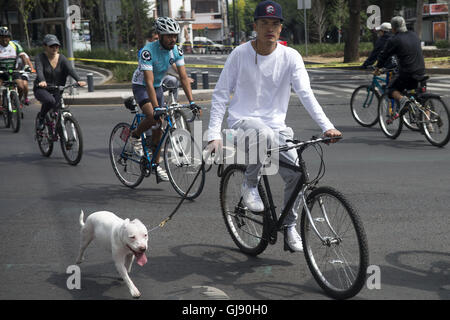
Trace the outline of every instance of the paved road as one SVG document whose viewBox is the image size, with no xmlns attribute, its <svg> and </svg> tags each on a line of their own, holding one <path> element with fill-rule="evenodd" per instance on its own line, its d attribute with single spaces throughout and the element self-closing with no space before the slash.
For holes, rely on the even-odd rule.
<svg viewBox="0 0 450 320">
<path fill-rule="evenodd" d="M 34 140 L 32 126 L 38 107 L 34 105 L 26 109 L 23 129 L 16 135 L 6 128 L 0 128 L 0 176 L 2 180 L 0 187 L 0 299 L 130 299 L 128 291 L 116 272 L 109 254 L 93 243 L 87 250 L 86 262 L 81 267 L 81 290 L 68 290 L 66 268 L 73 264 L 77 256 L 79 236 L 78 216 L 81 209 L 86 213 L 108 209 L 123 217 L 138 218 L 150 227 L 155 226 L 169 214 L 180 199 L 168 184 L 156 184 L 152 176 L 134 191 L 123 187 L 114 175 L 109 162 L 107 144 L 109 133 L 116 122 L 132 119 L 130 114 L 121 106 L 77 106 L 72 108 L 82 127 L 85 144 L 85 151 L 81 163 L 77 167 L 67 166 L 58 145 L 50 158 L 42 157 Z M 323 184 L 333 185 L 347 194 L 361 215 L 369 239 L 370 263 L 381 268 L 381 290 L 364 288 L 355 299 L 450 299 L 449 268 L 450 264 L 448 219 L 450 174 L 448 168 L 450 161 L 449 146 L 441 149 L 430 146 L 421 135 L 407 130 L 395 141 L 387 140 L 377 127 L 367 129 L 357 125 L 349 113 L 348 101 L 351 88 L 349 81 L 315 84 L 318 99 L 337 127 L 343 131 L 345 139 L 337 145 L 324 147 L 327 169 Z M 171 299 L 175 300 L 228 298 L 233 299 L 327 299 L 312 278 L 302 255 L 283 252 L 281 240 L 256 258 L 247 257 L 237 250 L 225 228 L 218 203 L 218 179 L 212 171 L 207 177 L 205 190 L 197 200 L 183 204 L 179 213 L 166 226 L 151 233 L 147 266 L 134 266 L 131 277 L 142 293 L 142 299 Z M 292 98 L 287 121 L 301 139 L 319 132 L 296 98 Z M 277 205 L 281 203 L 281 178 L 272 179 Z M 204 119 L 210 119 L 207 109 Z"/>
</svg>

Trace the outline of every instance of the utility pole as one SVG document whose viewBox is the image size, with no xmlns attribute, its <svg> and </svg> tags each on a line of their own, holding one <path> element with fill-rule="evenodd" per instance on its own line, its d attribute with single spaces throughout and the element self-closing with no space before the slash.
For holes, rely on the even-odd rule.
<svg viewBox="0 0 450 320">
<path fill-rule="evenodd" d="M 68 11 L 69 5 L 68 0 L 64 0 L 63 2 L 64 8 L 64 16 L 65 20 L 64 27 L 65 25 L 66 42 L 66 46 L 69 58 L 73 58 L 73 57 L 72 34 L 70 26 L 72 25 L 72 24 L 70 20 L 70 14 Z M 74 60 L 70 60 L 71 62 L 72 67 L 74 67 Z"/>
</svg>

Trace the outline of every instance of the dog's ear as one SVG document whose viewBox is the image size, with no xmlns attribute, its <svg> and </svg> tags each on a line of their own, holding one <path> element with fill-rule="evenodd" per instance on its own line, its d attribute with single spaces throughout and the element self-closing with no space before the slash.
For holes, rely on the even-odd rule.
<svg viewBox="0 0 450 320">
<path fill-rule="evenodd" d="M 124 225 L 128 225 L 130 222 L 129 218 L 126 218 L 124 221 Z"/>
</svg>

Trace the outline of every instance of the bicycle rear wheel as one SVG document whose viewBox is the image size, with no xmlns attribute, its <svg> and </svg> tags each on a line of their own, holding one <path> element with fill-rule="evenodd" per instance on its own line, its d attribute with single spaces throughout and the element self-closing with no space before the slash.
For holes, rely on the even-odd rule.
<svg viewBox="0 0 450 320">
<path fill-rule="evenodd" d="M 21 118 L 20 101 L 17 92 L 13 90 L 14 91 L 10 91 L 11 106 L 12 112 L 8 113 L 10 120 L 11 127 L 14 133 L 16 133 L 20 130 L 21 122 Z"/>
<path fill-rule="evenodd" d="M 52 154 L 53 148 L 53 138 L 51 132 L 51 128 L 49 128 L 48 123 L 48 116 L 46 117 L 45 122 L 44 129 L 42 130 L 38 130 L 37 128 L 39 120 L 38 121 L 39 116 L 39 112 L 36 117 L 35 124 L 35 135 L 40 151 L 43 156 L 48 157 Z"/>
<path fill-rule="evenodd" d="M 133 150 L 132 144 L 128 142 L 128 140 L 131 134 L 130 125 L 126 123 L 118 123 L 113 129 L 110 136 L 109 147 L 110 159 L 114 172 L 121 183 L 128 187 L 133 188 L 139 185 L 142 181 L 146 173 L 141 168 L 141 159 L 137 157 Z"/>
<path fill-rule="evenodd" d="M 369 258 L 367 241 L 363 226 L 357 213 L 343 195 L 333 188 L 327 187 L 319 187 L 311 192 L 307 198 L 307 204 L 310 211 L 312 220 L 319 233 L 326 241 L 322 241 L 316 234 L 304 208 L 301 220 L 301 236 L 303 240 L 304 253 L 309 268 L 320 287 L 330 296 L 336 299 L 345 299 L 353 297 L 361 290 L 365 283 Z"/>
<path fill-rule="evenodd" d="M 241 188 L 244 180 L 244 176 L 246 168 L 244 165 L 238 165 L 234 164 L 227 167 L 222 174 L 220 184 L 220 203 L 223 216 L 227 229 L 235 243 L 241 251 L 249 255 L 255 256 L 263 252 L 268 245 L 269 234 L 270 232 L 269 217 L 267 211 L 255 214 L 246 208 L 242 203 Z M 260 183 L 258 190 L 261 198 L 267 209 L 268 207 L 265 193 Z"/>
<path fill-rule="evenodd" d="M 62 135 L 60 142 L 63 154 L 65 158 L 70 165 L 77 165 L 80 161 L 82 156 L 83 148 L 83 141 L 82 136 L 81 129 L 76 119 L 71 115 L 66 115 L 62 114 L 62 125 L 64 126 L 63 131 L 67 136 Z"/>
<path fill-rule="evenodd" d="M 355 89 L 352 95 L 350 105 L 352 115 L 356 122 L 362 126 L 366 127 L 370 127 L 377 123 L 378 119 L 378 114 L 377 110 L 379 102 L 380 97 L 378 92 L 374 90 L 368 85 L 362 85 Z"/>
<path fill-rule="evenodd" d="M 202 153 L 200 148 L 195 142 L 189 131 L 181 129 L 177 129 L 168 133 L 164 146 L 164 164 L 171 183 L 176 192 L 181 196 L 186 196 L 186 199 L 194 199 L 200 195 L 203 189 L 205 181 L 205 169 L 202 165 Z"/>
<path fill-rule="evenodd" d="M 400 135 L 402 128 L 403 124 L 402 117 L 393 118 L 398 111 L 398 104 L 387 96 L 387 94 L 383 94 L 380 99 L 378 110 L 378 114 L 380 126 L 382 131 L 388 138 L 392 139 L 396 139 Z"/>
<path fill-rule="evenodd" d="M 450 116 L 449 109 L 441 98 L 432 97 L 425 100 L 423 104 L 426 113 L 420 112 L 420 122 L 422 131 L 427 139 L 431 144 L 435 146 L 442 147 L 446 145 L 449 141 L 450 137 Z"/>
</svg>

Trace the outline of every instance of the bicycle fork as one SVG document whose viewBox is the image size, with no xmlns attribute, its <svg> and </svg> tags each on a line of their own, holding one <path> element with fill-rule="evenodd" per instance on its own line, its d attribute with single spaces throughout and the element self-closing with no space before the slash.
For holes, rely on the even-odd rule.
<svg viewBox="0 0 450 320">
<path fill-rule="evenodd" d="M 305 186 L 302 190 L 299 195 L 297 201 L 298 199 L 297 209 L 302 205 L 306 213 L 307 218 L 311 225 L 314 232 L 319 238 L 321 240 L 322 244 L 328 246 L 341 244 L 342 240 L 331 225 L 328 216 L 327 211 L 322 198 L 319 198 L 318 202 L 323 217 L 318 217 L 314 219 L 313 218 L 309 209 L 307 203 L 305 196 L 306 191 L 309 186 Z M 323 237 L 319 231 L 316 226 L 315 222 L 326 222 L 327 226 L 332 233 L 334 237 Z"/>
</svg>

